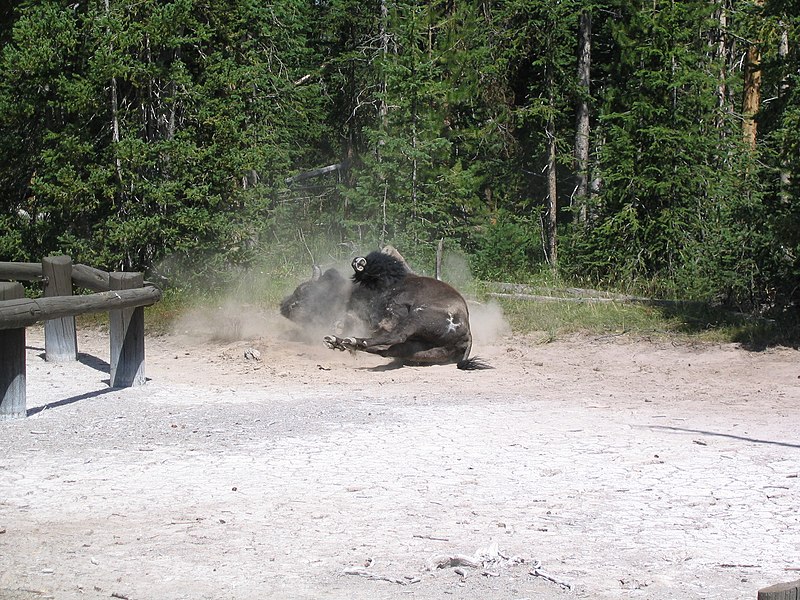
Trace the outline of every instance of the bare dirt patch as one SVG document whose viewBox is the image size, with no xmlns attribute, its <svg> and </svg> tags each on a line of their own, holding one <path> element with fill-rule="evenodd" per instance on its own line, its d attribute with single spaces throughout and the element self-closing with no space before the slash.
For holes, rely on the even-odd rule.
<svg viewBox="0 0 800 600">
<path fill-rule="evenodd" d="M 659 598 L 754 599 L 758 588 L 800 577 L 800 365 L 797 351 L 783 348 L 755 354 L 734 346 L 690 346 L 622 337 L 577 337 L 542 345 L 534 337 L 478 337 L 474 351 L 497 368 L 464 373 L 451 366 L 382 370 L 383 359 L 336 352 L 291 340 L 291 326 L 265 321 L 252 339 L 216 341 L 178 334 L 147 339 L 147 385 L 138 388 L 108 389 L 108 338 L 100 331 L 79 331 L 80 362 L 46 364 L 41 330 L 28 331 L 28 419 L 0 424 L 0 598 L 259 599 L 388 599 Z M 436 556 L 468 555 L 481 565 L 435 567 Z M 570 588 L 531 573 L 538 568 Z"/>
</svg>

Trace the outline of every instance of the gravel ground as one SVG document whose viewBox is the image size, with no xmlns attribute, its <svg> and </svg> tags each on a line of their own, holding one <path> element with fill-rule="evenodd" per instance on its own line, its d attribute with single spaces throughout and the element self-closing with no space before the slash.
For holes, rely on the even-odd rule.
<svg viewBox="0 0 800 600">
<path fill-rule="evenodd" d="M 800 577 L 800 366 L 796 350 L 782 348 L 756 353 L 731 345 L 696 346 L 641 339 L 573 337 L 545 344 L 532 337 L 477 333 L 475 351 L 496 368 L 465 373 L 452 366 L 386 368 L 383 359 L 336 352 L 294 340 L 291 326 L 265 318 L 255 332 L 235 330 L 247 339 L 214 341 L 211 316 L 205 327 L 147 339 L 147 385 L 125 389 L 108 388 L 108 336 L 100 330 L 79 331 L 79 362 L 45 363 L 42 329 L 28 329 L 28 419 L 0 423 L 0 599 L 126 598 L 130 600 L 455 598 L 497 600 L 580 598 L 755 599 L 759 588 Z M 256 349 L 259 360 L 244 357 Z"/>
</svg>

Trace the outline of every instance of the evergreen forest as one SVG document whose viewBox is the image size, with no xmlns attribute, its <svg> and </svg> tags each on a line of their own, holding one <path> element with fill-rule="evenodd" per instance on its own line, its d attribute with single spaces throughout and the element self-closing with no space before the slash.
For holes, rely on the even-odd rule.
<svg viewBox="0 0 800 600">
<path fill-rule="evenodd" d="M 63 253 L 82 263 L 109 270 L 141 270 L 163 286 L 208 285 L 271 255 L 304 264 L 318 259 L 322 240 L 346 256 L 391 243 L 419 265 L 433 259 L 439 239 L 465 256 L 477 278 L 523 282 L 539 272 L 600 287 L 645 291 L 657 297 L 691 299 L 761 315 L 798 311 L 800 287 L 800 4 L 797 0 L 199 0 L 24 0 L 0 3 L 0 261 L 38 261 L 45 255 Z"/>
</svg>

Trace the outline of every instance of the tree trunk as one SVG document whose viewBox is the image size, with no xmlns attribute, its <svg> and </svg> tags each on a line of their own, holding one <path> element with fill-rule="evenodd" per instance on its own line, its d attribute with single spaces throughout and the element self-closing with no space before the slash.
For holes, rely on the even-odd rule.
<svg viewBox="0 0 800 600">
<path fill-rule="evenodd" d="M 579 205 L 578 220 L 581 224 L 587 221 L 587 203 L 589 176 L 589 151 L 590 129 L 590 117 L 588 100 L 590 93 L 591 43 L 591 13 L 587 10 L 583 10 L 580 16 L 579 30 L 578 81 L 581 95 L 577 107 L 575 147 L 575 161 L 576 181 L 575 196 Z"/>
<path fill-rule="evenodd" d="M 727 104 L 727 72 L 729 61 L 729 51 L 727 35 L 728 23 L 728 8 L 726 4 L 727 0 L 719 0 L 718 19 L 719 26 L 718 31 L 716 54 L 720 65 L 719 78 L 717 88 L 717 106 L 720 110 L 720 113 L 723 113 Z M 716 124 L 718 128 L 723 126 L 723 115 L 719 114 Z"/>
<path fill-rule="evenodd" d="M 754 150 L 756 146 L 757 134 L 756 114 L 760 111 L 762 71 L 760 45 L 760 41 L 752 41 L 747 50 L 744 68 L 744 80 L 743 103 L 743 136 L 745 144 Z M 757 6 L 763 6 L 763 0 L 756 0 Z"/>
<path fill-rule="evenodd" d="M 557 188 L 555 122 L 554 118 L 550 117 L 547 122 L 546 129 L 548 161 L 547 166 L 548 198 L 547 221 L 546 233 L 547 237 L 547 260 L 552 269 L 555 270 L 557 263 L 557 243 L 556 239 L 557 223 Z"/>
<path fill-rule="evenodd" d="M 388 13 L 387 0 L 381 0 L 380 5 L 380 50 L 382 63 L 381 71 L 380 95 L 378 113 L 381 130 L 384 134 L 388 125 L 388 106 L 386 101 L 387 83 L 385 71 L 389 48 L 388 23 Z"/>
<path fill-rule="evenodd" d="M 385 142 L 384 137 L 388 129 L 388 105 L 386 100 L 387 88 L 386 66 L 389 50 L 388 21 L 388 11 L 387 0 L 380 0 L 380 43 L 382 64 L 381 69 L 380 95 L 378 113 L 380 129 L 381 133 L 376 151 L 376 157 L 379 165 L 382 161 L 381 147 Z M 388 232 L 387 212 L 388 184 L 381 168 L 380 172 L 383 185 L 382 218 L 380 240 L 381 246 L 385 245 Z"/>
<path fill-rule="evenodd" d="M 547 243 L 547 262 L 554 271 L 557 265 L 557 242 L 556 238 L 557 226 L 557 184 L 556 161 L 556 133 L 553 79 L 551 69 L 547 68 L 546 84 L 549 91 L 550 101 L 550 112 L 546 125 L 547 153 L 547 167 L 548 201 L 546 233 Z"/>
<path fill-rule="evenodd" d="M 121 161 L 117 153 L 117 146 L 120 141 L 119 120 L 118 113 L 119 109 L 118 102 L 118 87 L 116 77 L 112 76 L 110 81 L 111 105 L 111 123 L 112 145 L 114 156 L 115 170 L 117 177 L 118 183 L 122 183 Z M 104 5 L 107 19 L 110 17 L 110 0 L 105 0 Z M 109 51 L 113 56 L 113 44 L 109 43 Z M 112 32 L 108 31 L 109 37 Z"/>
<path fill-rule="evenodd" d="M 418 213 L 418 161 L 416 149 L 417 149 L 417 131 L 416 124 L 417 120 L 416 107 L 414 103 L 414 111 L 412 125 L 412 146 L 413 152 L 412 163 L 411 186 L 412 214 L 414 220 L 416 220 Z M 415 228 L 414 239 L 415 245 L 419 243 L 417 228 Z"/>
<path fill-rule="evenodd" d="M 754 150 L 756 146 L 757 134 L 757 126 L 755 118 L 760 109 L 761 67 L 761 56 L 759 48 L 754 44 L 748 48 L 746 57 L 744 85 L 743 114 L 743 135 L 745 143 Z"/>
<path fill-rule="evenodd" d="M 782 64 L 782 68 L 783 76 L 779 90 L 779 94 L 783 96 L 789 92 L 789 84 L 787 75 L 789 71 L 787 63 L 789 55 L 789 45 L 788 26 L 783 18 L 780 23 L 781 31 L 781 35 L 778 53 Z M 788 161 L 786 153 L 785 143 L 782 149 L 780 179 L 780 198 L 785 203 L 789 203 L 791 199 L 790 189 L 791 183 L 791 175 Z"/>
</svg>

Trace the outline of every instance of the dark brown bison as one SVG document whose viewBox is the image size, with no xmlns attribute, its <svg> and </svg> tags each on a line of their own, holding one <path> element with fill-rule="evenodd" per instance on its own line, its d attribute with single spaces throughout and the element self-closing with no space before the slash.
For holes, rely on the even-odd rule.
<svg viewBox="0 0 800 600">
<path fill-rule="evenodd" d="M 331 349 L 369 352 L 407 364 L 419 365 L 455 363 L 459 369 L 468 370 L 490 368 L 478 358 L 469 358 L 472 342 L 467 302 L 452 286 L 438 280 L 413 274 L 399 255 L 376 251 L 364 257 L 357 257 L 351 262 L 354 272 L 351 287 L 342 285 L 343 276 L 333 270 L 300 285 L 281 305 L 282 315 L 301 324 L 313 312 L 317 321 L 338 321 L 342 335 L 326 335 L 323 342 Z M 358 328 L 368 333 L 359 338 Z M 342 303 L 342 292 L 346 295 Z"/>
</svg>

